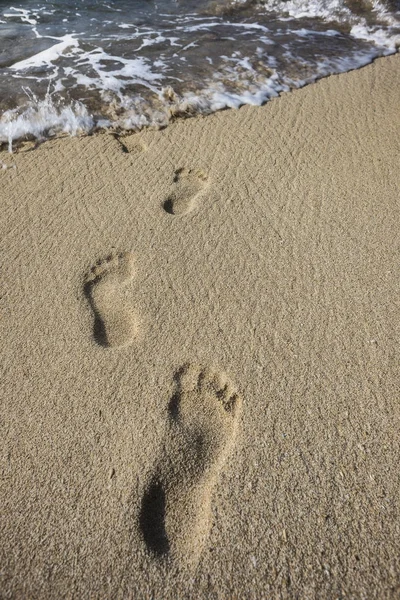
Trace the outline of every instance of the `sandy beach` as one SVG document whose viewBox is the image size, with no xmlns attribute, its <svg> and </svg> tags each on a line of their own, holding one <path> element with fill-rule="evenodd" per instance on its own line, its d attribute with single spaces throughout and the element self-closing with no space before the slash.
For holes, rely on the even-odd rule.
<svg viewBox="0 0 400 600">
<path fill-rule="evenodd" d="M 305 599 L 397 599 L 400 594 L 400 485 L 399 272 L 400 218 L 399 119 L 400 59 L 396 54 L 356 71 L 330 77 L 259 106 L 177 121 L 164 129 L 122 136 L 107 134 L 50 140 L 36 148 L 29 142 L 12 155 L 2 151 L 0 232 L 1 388 L 0 597 L 6 599 Z"/>
</svg>

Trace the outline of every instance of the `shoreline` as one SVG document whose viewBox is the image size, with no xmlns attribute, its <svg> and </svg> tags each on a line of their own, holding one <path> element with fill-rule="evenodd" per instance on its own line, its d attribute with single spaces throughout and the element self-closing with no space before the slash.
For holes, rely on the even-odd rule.
<svg viewBox="0 0 400 600">
<path fill-rule="evenodd" d="M 3 267 L 0 300 L 2 431 L 2 532 L 0 595 L 9 598 L 247 598 L 396 598 L 399 591 L 399 409 L 398 398 L 399 282 L 398 271 L 400 174 L 398 169 L 400 57 L 396 54 L 343 74 L 326 77 L 258 107 L 247 106 L 174 122 L 165 128 L 120 136 L 108 133 L 49 140 L 33 150 L 29 144 L 12 155 L 0 152 L 0 165 L 11 161 L 15 168 L 1 169 L 0 255 Z M 194 453 L 198 439 L 205 440 L 202 452 Z"/>
<path fill-rule="evenodd" d="M 55 140 L 70 136 L 77 137 L 105 134 L 124 137 L 137 133 L 164 129 L 177 121 L 195 118 L 203 118 L 227 110 L 239 110 L 245 106 L 253 106 L 262 107 L 286 94 L 314 84 L 325 78 L 347 73 L 364 68 L 383 58 L 397 55 L 399 50 L 388 50 L 386 56 L 377 56 L 347 70 L 338 73 L 315 75 L 298 83 L 292 87 L 286 81 L 276 82 L 275 97 L 270 89 L 270 85 L 260 85 L 258 91 L 253 93 L 253 102 L 244 103 L 242 97 L 233 94 L 230 101 L 231 105 L 212 108 L 211 96 L 207 99 L 207 94 L 192 98 L 188 96 L 179 96 L 169 85 L 161 91 L 157 103 L 143 104 L 143 112 L 129 117 L 128 113 L 106 126 L 98 124 L 109 119 L 101 113 L 94 117 L 84 104 L 75 100 L 68 103 L 53 101 L 50 94 L 43 100 L 21 112 L 16 119 L 6 123 L 0 122 L 0 153 L 8 148 L 8 153 L 12 154 L 27 145 L 37 146 L 50 140 Z M 47 138 L 48 130 L 61 129 L 59 132 Z M 201 108 L 201 103 L 207 100 L 208 108 Z M 264 98 L 261 103 L 255 100 L 260 95 Z M 133 127 L 126 127 L 127 123 L 135 121 Z M 27 113 L 33 121 L 27 123 Z M 153 122 L 149 115 L 153 114 Z M 18 137 L 13 137 L 16 132 Z"/>
</svg>

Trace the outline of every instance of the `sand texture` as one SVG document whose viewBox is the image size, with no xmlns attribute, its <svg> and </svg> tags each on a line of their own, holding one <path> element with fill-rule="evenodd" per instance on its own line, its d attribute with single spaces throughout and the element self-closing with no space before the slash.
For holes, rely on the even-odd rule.
<svg viewBox="0 0 400 600">
<path fill-rule="evenodd" d="M 1 388 L 0 599 L 305 599 L 398 599 L 400 595 L 400 382 L 399 355 L 400 144 L 399 125 L 400 56 L 382 59 L 361 70 L 329 78 L 260 106 L 177 122 L 166 129 L 121 137 L 111 134 L 48 141 L 35 149 L 28 143 L 15 154 L 1 153 L 0 188 L 0 315 Z"/>
</svg>

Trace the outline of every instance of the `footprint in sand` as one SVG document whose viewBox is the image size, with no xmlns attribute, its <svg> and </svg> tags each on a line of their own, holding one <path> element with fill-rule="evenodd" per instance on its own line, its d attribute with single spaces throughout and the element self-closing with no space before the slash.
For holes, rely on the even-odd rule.
<svg viewBox="0 0 400 600">
<path fill-rule="evenodd" d="M 174 180 L 174 189 L 163 202 L 163 208 L 167 213 L 175 215 L 183 215 L 188 213 L 195 208 L 200 198 L 200 193 L 206 185 L 207 177 L 204 172 L 181 168 L 175 171 Z"/>
<path fill-rule="evenodd" d="M 162 456 L 142 500 L 140 519 L 140 529 L 148 549 L 154 557 L 170 559 L 180 566 L 196 566 L 211 526 L 211 501 L 213 489 L 218 479 L 222 467 L 234 443 L 242 400 L 224 376 L 199 366 L 185 365 L 175 375 L 176 388 L 169 404 L 169 423 Z"/>
<path fill-rule="evenodd" d="M 94 338 L 100 345 L 108 347 L 115 347 L 127 345 L 131 343 L 137 332 L 136 320 L 132 311 L 123 299 L 123 289 L 132 278 L 134 274 L 134 258 L 130 252 L 116 254 L 112 254 L 106 260 L 98 262 L 92 269 L 86 279 L 85 292 L 90 302 L 94 315 Z"/>
<path fill-rule="evenodd" d="M 125 136 L 120 134 L 113 134 L 114 139 L 117 141 L 123 153 L 133 155 L 139 155 L 147 150 L 147 146 L 143 142 L 141 137 L 139 133 L 134 133 Z"/>
</svg>

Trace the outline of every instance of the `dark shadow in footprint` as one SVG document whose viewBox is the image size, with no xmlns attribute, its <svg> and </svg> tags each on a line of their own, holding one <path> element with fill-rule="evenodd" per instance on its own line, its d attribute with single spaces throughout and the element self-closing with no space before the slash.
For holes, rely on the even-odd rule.
<svg viewBox="0 0 400 600">
<path fill-rule="evenodd" d="M 165 201 L 163 205 L 164 210 L 168 213 L 171 214 L 175 214 L 174 211 L 174 202 L 172 197 L 168 197 Z"/>
<path fill-rule="evenodd" d="M 104 347 L 108 347 L 109 346 L 105 327 L 104 323 L 101 318 L 97 313 L 95 308 L 92 303 L 91 304 L 94 315 L 93 334 L 94 338 L 98 344 Z M 90 292 L 90 288 L 89 284 L 86 284 L 85 289 L 85 293 L 89 300 L 91 301 Z"/>
<path fill-rule="evenodd" d="M 165 492 L 161 483 L 157 480 L 153 480 L 143 497 L 140 518 L 140 526 L 144 540 L 148 548 L 156 557 L 161 557 L 169 552 L 169 543 L 165 528 Z"/>
<path fill-rule="evenodd" d="M 143 497 L 139 524 L 144 542 L 152 555 L 159 558 L 165 557 L 183 566 L 196 567 L 211 525 L 211 502 L 213 489 L 217 483 L 221 469 L 234 443 L 237 429 L 241 400 L 238 395 L 224 375 L 196 365 L 186 365 L 175 374 L 175 389 L 168 406 L 169 419 L 163 454 L 160 458 L 153 478 Z"/>
<path fill-rule="evenodd" d="M 171 398 L 168 407 L 169 412 L 172 418 L 176 419 L 178 417 L 179 411 L 179 395 L 178 393 L 174 393 Z"/>
<path fill-rule="evenodd" d="M 173 182 L 173 189 L 167 198 L 163 201 L 163 207 L 166 212 L 173 215 L 183 215 L 188 213 L 193 210 L 196 206 L 200 197 L 200 193 L 204 188 L 207 181 L 207 177 L 204 172 L 181 168 L 175 171 Z"/>
<path fill-rule="evenodd" d="M 93 336 L 98 345 L 105 347 L 108 347 L 107 336 L 104 323 L 101 317 L 97 311 L 95 303 L 93 302 L 92 293 L 93 285 L 91 281 L 87 281 L 84 285 L 84 293 L 88 300 L 92 309 L 94 318 L 93 329 Z"/>
</svg>

